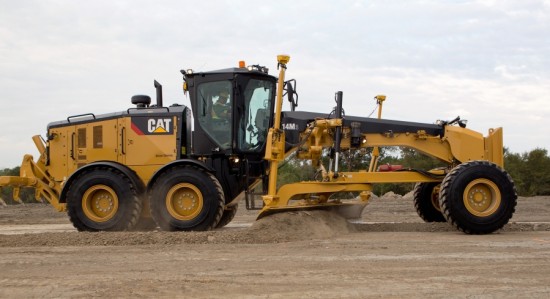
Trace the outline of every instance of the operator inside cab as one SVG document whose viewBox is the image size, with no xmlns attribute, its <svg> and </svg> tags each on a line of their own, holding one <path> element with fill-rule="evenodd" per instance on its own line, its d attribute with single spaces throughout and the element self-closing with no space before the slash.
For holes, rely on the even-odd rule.
<svg viewBox="0 0 550 299">
<path fill-rule="evenodd" d="M 213 113 L 212 117 L 215 119 L 220 119 L 227 120 L 229 121 L 231 117 L 231 104 L 228 91 L 224 90 L 220 92 L 216 101 L 213 105 L 212 112 Z"/>
</svg>

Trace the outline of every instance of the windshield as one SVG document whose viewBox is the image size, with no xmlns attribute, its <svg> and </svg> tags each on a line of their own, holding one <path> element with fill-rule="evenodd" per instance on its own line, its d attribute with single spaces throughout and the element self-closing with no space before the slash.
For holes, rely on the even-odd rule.
<svg viewBox="0 0 550 299">
<path fill-rule="evenodd" d="M 238 141 L 238 147 L 243 151 L 260 151 L 263 147 L 266 141 L 267 134 L 270 124 L 272 108 L 275 91 L 275 84 L 270 81 L 255 79 L 250 79 L 247 83 L 244 92 L 244 116 L 239 120 Z"/>
<path fill-rule="evenodd" d="M 208 135 L 219 145 L 221 149 L 228 149 L 231 145 L 231 121 L 232 85 L 230 81 L 219 81 L 215 82 L 209 82 L 199 85 L 198 90 L 198 116 L 199 124 Z"/>
</svg>

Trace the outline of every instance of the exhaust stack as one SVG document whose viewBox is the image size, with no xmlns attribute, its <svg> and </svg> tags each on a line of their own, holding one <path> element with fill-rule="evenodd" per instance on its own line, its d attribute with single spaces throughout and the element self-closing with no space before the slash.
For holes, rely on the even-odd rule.
<svg viewBox="0 0 550 299">
<path fill-rule="evenodd" d="M 163 107 L 162 87 L 162 86 L 158 81 L 154 80 L 154 86 L 156 90 L 156 97 L 157 107 Z"/>
</svg>

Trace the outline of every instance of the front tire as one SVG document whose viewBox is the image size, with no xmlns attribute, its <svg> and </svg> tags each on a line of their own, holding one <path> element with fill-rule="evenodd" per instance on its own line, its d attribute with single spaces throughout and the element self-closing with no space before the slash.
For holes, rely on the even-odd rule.
<svg viewBox="0 0 550 299">
<path fill-rule="evenodd" d="M 216 227 L 222 216 L 224 204 L 224 197 L 221 186 L 218 181 L 214 176 L 202 169 L 192 166 L 176 166 L 161 174 L 153 185 L 150 194 L 150 205 L 152 217 L 162 230 L 171 231 L 177 230 L 192 231 L 201 231 L 210 230 Z"/>
<path fill-rule="evenodd" d="M 461 164 L 453 169 L 444 179 L 441 185 L 439 201 L 445 218 L 458 229 L 469 234 L 488 234 L 502 228 L 512 218 L 517 202 L 517 193 L 512 179 L 509 174 L 495 164 L 487 161 L 472 161 Z"/>
<path fill-rule="evenodd" d="M 415 185 L 414 192 L 414 204 L 418 215 L 426 222 L 447 222 L 441 211 L 439 203 L 439 187 L 440 183 L 419 183 Z"/>
<path fill-rule="evenodd" d="M 75 228 L 80 231 L 123 231 L 132 229 L 137 222 L 142 208 L 142 203 L 138 196 L 136 188 L 124 174 L 113 169 L 104 167 L 99 167 L 84 171 L 77 176 L 72 182 L 67 192 L 67 209 L 69 217 Z"/>
</svg>

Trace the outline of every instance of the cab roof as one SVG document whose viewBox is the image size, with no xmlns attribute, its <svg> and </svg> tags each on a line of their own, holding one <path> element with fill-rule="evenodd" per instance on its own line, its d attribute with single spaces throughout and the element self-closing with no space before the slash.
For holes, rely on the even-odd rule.
<svg viewBox="0 0 550 299">
<path fill-rule="evenodd" d="M 204 71 L 188 73 L 187 71 L 183 70 L 180 72 L 184 73 L 185 77 L 193 77 L 197 75 L 204 75 L 225 74 L 252 74 L 266 76 L 270 77 L 275 78 L 274 76 L 264 72 L 257 70 L 250 70 L 247 68 L 239 68 L 233 67 L 235 68 L 228 68 L 216 70 L 208 71 Z"/>
</svg>

